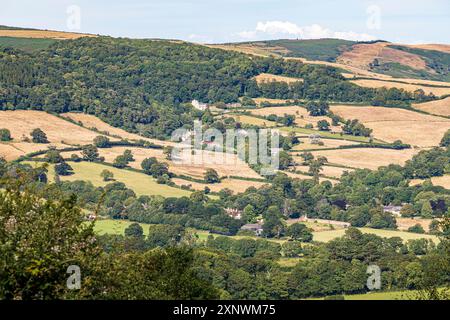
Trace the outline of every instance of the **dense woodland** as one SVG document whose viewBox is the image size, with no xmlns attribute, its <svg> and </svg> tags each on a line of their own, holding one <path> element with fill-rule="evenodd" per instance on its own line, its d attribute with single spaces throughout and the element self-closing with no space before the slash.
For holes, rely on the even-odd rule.
<svg viewBox="0 0 450 320">
<path fill-rule="evenodd" d="M 100 37 L 57 42 L 45 49 L 29 53 L 11 48 L 0 48 L 0 109 L 6 110 L 19 109 L 33 109 L 54 112 L 80 111 L 95 115 L 113 125 L 148 136 L 167 138 L 174 129 L 192 124 L 194 110 L 185 104 L 195 99 L 205 102 L 236 102 L 242 96 L 290 99 L 298 99 L 369 103 L 375 105 L 408 106 L 412 100 L 427 100 L 433 97 L 419 96 L 396 89 L 372 89 L 359 87 L 345 80 L 337 69 L 318 65 L 306 65 L 296 61 L 286 61 L 281 59 L 249 57 L 245 55 L 191 44 L 162 41 L 119 39 Z M 268 73 L 302 78 L 303 82 L 291 84 L 281 83 L 257 84 L 253 77 L 261 73 Z"/>
</svg>

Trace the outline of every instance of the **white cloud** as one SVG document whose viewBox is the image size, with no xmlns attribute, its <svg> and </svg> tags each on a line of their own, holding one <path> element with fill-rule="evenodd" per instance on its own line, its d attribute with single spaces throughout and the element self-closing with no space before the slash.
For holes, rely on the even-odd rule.
<svg viewBox="0 0 450 320">
<path fill-rule="evenodd" d="M 357 41 L 368 41 L 377 39 L 374 36 L 363 33 L 358 33 L 351 31 L 334 31 L 317 24 L 306 26 L 298 26 L 297 24 L 287 21 L 267 21 L 265 22 L 258 22 L 256 26 L 255 30 L 245 31 L 239 32 L 237 35 L 243 39 L 250 40 L 254 40 L 263 39 L 268 37 L 273 38 L 283 38 L 281 37 L 308 39 L 331 38 L 336 38 Z"/>
</svg>

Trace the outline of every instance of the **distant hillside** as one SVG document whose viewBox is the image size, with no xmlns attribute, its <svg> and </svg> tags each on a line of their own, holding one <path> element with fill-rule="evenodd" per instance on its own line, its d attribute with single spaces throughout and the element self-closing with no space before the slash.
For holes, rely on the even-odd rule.
<svg viewBox="0 0 450 320">
<path fill-rule="evenodd" d="M 251 58 L 247 55 L 186 43 L 176 43 L 172 41 L 160 41 L 129 39 L 117 39 L 109 37 L 98 37 L 55 42 L 46 49 L 26 54 L 14 49 L 0 48 L 0 109 L 26 108 L 56 112 L 81 111 L 96 115 L 111 125 L 133 131 L 145 132 L 148 137 L 168 138 L 173 130 L 184 125 L 191 125 L 195 115 L 189 107 L 182 105 L 195 99 L 204 102 L 236 102 L 243 96 L 257 98 L 321 100 L 343 102 L 352 102 L 378 105 L 407 106 L 412 102 L 420 102 L 424 97 L 415 97 L 412 93 L 395 90 L 364 88 L 352 83 L 344 78 L 336 68 L 306 64 L 296 61 L 268 58 Z M 262 74 L 302 79 L 289 84 L 285 82 L 271 82 L 257 83 L 255 77 Z"/>
<path fill-rule="evenodd" d="M 353 68 L 399 78 L 411 78 L 440 81 L 450 81 L 450 46 L 444 45 L 419 45 L 415 46 L 399 45 L 384 41 L 362 42 L 357 42 L 335 39 L 320 39 L 316 40 L 280 40 L 249 42 L 219 45 L 220 48 L 258 55 L 272 55 L 281 57 L 302 58 L 314 62 L 336 63 L 344 69 Z"/>
<path fill-rule="evenodd" d="M 271 48 L 280 48 L 274 51 L 284 56 L 305 58 L 309 60 L 318 60 L 322 61 L 335 62 L 337 57 L 338 57 L 344 52 L 350 49 L 350 47 L 356 42 L 336 39 L 321 39 L 317 40 L 278 40 L 259 42 L 255 43 L 256 45 Z"/>
<path fill-rule="evenodd" d="M 0 47 L 8 47 L 23 50 L 29 52 L 45 49 L 58 40 L 52 39 L 27 38 L 13 37 L 0 37 Z"/>
<path fill-rule="evenodd" d="M 66 32 L 25 28 L 13 27 L 0 25 L 0 47 L 9 47 L 30 52 L 47 48 L 52 44 L 59 40 L 63 40 L 76 39 L 84 37 L 96 37 L 95 35 L 79 33 Z"/>
</svg>

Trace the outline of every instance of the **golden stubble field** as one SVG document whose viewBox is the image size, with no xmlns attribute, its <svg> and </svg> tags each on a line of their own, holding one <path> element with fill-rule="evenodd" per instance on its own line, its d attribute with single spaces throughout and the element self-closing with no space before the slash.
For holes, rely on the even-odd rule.
<svg viewBox="0 0 450 320">
<path fill-rule="evenodd" d="M 312 124 L 316 129 L 318 121 L 324 120 L 328 121 L 331 125 L 332 122 L 330 118 L 325 116 L 320 116 L 316 117 L 310 116 L 308 111 L 304 108 L 299 106 L 283 106 L 279 107 L 271 107 L 255 109 L 249 109 L 248 111 L 255 115 L 262 116 L 268 116 L 272 114 L 279 116 L 289 115 L 293 115 L 296 117 L 295 124 L 298 126 L 303 127 L 308 124 Z M 342 129 L 338 126 L 330 126 L 331 130 L 335 132 L 340 132 Z"/>
<path fill-rule="evenodd" d="M 304 80 L 300 78 L 287 77 L 283 76 L 264 73 L 263 73 L 255 77 L 255 81 L 256 80 L 258 84 L 264 83 L 277 82 L 284 82 L 290 84 L 298 82 L 303 82 Z"/>
<path fill-rule="evenodd" d="M 450 174 L 439 177 L 435 177 L 431 178 L 431 182 L 436 186 L 441 186 L 447 189 L 450 189 Z M 411 180 L 410 185 L 420 185 L 426 181 L 427 180 L 417 179 L 413 179 L 415 180 Z"/>
<path fill-rule="evenodd" d="M 96 35 L 88 34 L 76 33 L 56 31 L 38 30 L 0 30 L 0 37 L 9 37 L 28 38 L 55 39 L 59 40 L 76 39 L 84 37 L 97 37 Z"/>
<path fill-rule="evenodd" d="M 132 151 L 135 161 L 130 163 L 130 167 L 137 169 L 141 169 L 141 164 L 144 159 L 154 157 L 159 161 L 169 164 L 169 171 L 179 175 L 184 175 L 193 177 L 202 180 L 207 169 L 215 169 L 221 177 L 237 176 L 247 178 L 261 178 L 261 176 L 254 171 L 244 162 L 235 155 L 230 155 L 228 160 L 223 160 L 223 154 L 216 153 L 209 151 L 198 152 L 198 155 L 192 158 L 190 163 L 179 163 L 176 161 L 171 161 L 166 158 L 161 149 L 152 149 L 132 147 L 114 147 L 110 148 L 99 149 L 100 156 L 105 157 L 105 161 L 109 163 L 113 163 L 116 157 L 122 154 L 127 149 Z M 68 152 L 62 154 L 66 157 L 70 157 L 71 153 L 80 154 L 80 152 Z M 187 159 L 185 156 L 183 159 Z"/>
<path fill-rule="evenodd" d="M 414 103 L 412 107 L 419 110 L 424 111 L 431 114 L 450 117 L 450 97 L 447 97 L 447 98 L 439 100 L 427 102 L 425 103 L 415 104 Z"/>
<path fill-rule="evenodd" d="M 10 130 L 13 141 L 0 143 L 0 155 L 9 160 L 13 160 L 21 156 L 29 153 L 47 149 L 50 147 L 62 148 L 74 145 L 83 145 L 92 143 L 93 139 L 99 134 L 74 124 L 42 111 L 22 110 L 14 111 L 0 111 L 0 128 L 5 128 Z M 30 134 L 35 128 L 39 128 L 45 132 L 50 143 L 48 144 L 39 144 L 24 142 L 24 138 L 31 138 Z"/>
<path fill-rule="evenodd" d="M 407 83 L 403 83 L 388 81 L 372 79 L 362 79 L 360 80 L 351 80 L 349 81 L 361 87 L 374 88 L 382 88 L 384 87 L 389 89 L 392 88 L 404 89 L 405 90 L 411 92 L 421 89 L 427 94 L 433 93 L 436 96 L 442 96 L 450 94 L 450 87 L 430 87 L 419 85 Z"/>
<path fill-rule="evenodd" d="M 430 147 L 439 145 L 440 142 L 446 131 L 450 129 L 450 119 L 423 114 L 417 112 L 395 108 L 371 107 L 360 107 L 341 105 L 336 105 L 331 107 L 332 111 L 346 119 L 358 119 L 366 126 L 372 129 L 374 137 L 389 142 L 393 142 L 396 140 L 400 140 L 411 145 L 421 147 Z"/>
<path fill-rule="evenodd" d="M 362 148 L 360 149 L 325 150 L 312 152 L 315 157 L 322 156 L 326 157 L 331 164 L 338 164 L 354 168 L 365 168 L 374 170 L 381 166 L 385 166 L 392 164 L 404 165 L 406 161 L 410 159 L 420 151 L 414 149 L 396 150 L 372 148 Z"/>
<path fill-rule="evenodd" d="M 95 129 L 102 132 L 108 133 L 109 135 L 118 136 L 123 139 L 134 140 L 143 140 L 151 142 L 159 145 L 168 146 L 173 146 L 175 143 L 169 141 L 165 141 L 148 138 L 146 138 L 137 134 L 130 133 L 122 129 L 114 127 L 106 123 L 97 117 L 96 116 L 82 113 L 65 113 L 60 115 L 64 117 L 69 118 L 77 122 L 81 122 L 84 127 L 90 129 Z"/>
</svg>

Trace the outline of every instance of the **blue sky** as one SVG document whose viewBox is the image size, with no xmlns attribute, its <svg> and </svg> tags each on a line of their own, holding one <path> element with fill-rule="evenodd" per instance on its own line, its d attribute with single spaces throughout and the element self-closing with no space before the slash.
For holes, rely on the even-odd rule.
<svg viewBox="0 0 450 320">
<path fill-rule="evenodd" d="M 122 0 L 0 0 L 0 24 L 7 25 L 84 32 L 116 36 L 139 38 L 162 38 L 181 39 L 196 42 L 218 43 L 226 42 L 284 38 L 308 38 L 337 37 L 355 40 L 381 39 L 404 43 L 450 43 L 450 0 L 372 0 L 234 0 L 221 1 L 211 0 Z"/>
</svg>

